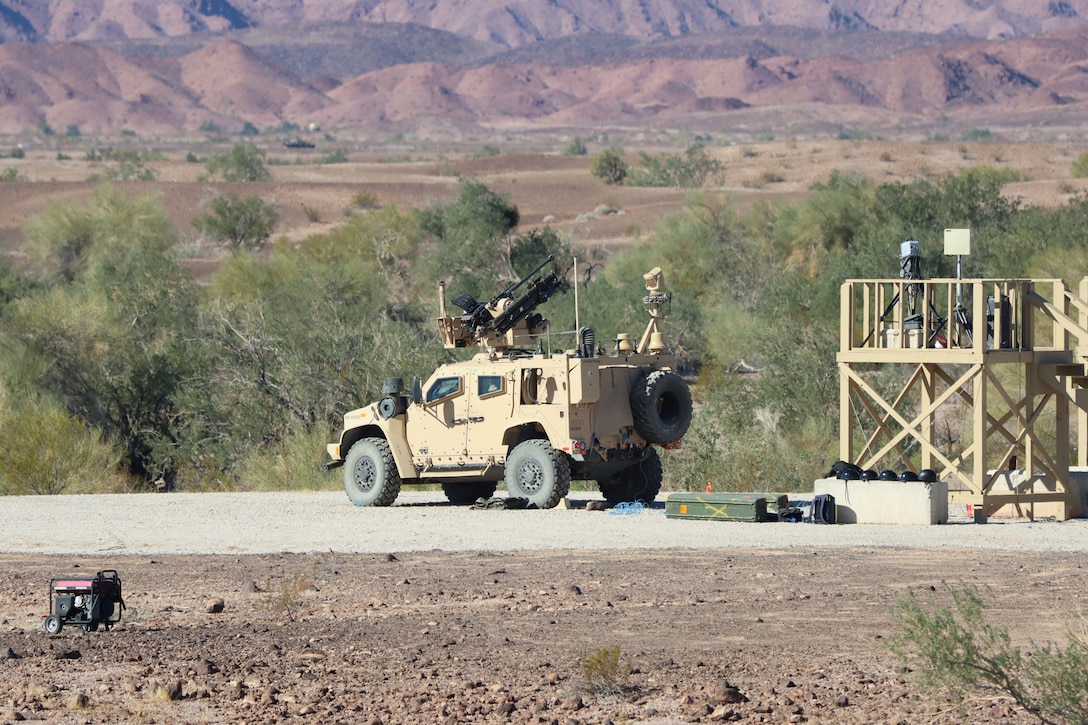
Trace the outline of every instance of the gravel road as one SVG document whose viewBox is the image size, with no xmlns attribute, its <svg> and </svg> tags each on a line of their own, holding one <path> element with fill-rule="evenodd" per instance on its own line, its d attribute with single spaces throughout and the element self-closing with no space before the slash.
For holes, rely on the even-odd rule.
<svg viewBox="0 0 1088 725">
<path fill-rule="evenodd" d="M 534 510 L 477 510 L 448 504 L 441 492 L 404 491 L 393 508 L 355 508 L 341 492 L 156 494 L 4 497 L 0 506 L 0 551 L 51 554 L 232 554 L 300 553 L 321 552 L 364 553 L 427 551 L 583 550 L 840 547 L 952 548 L 1052 552 L 1088 552 L 1088 520 L 1054 521 L 999 521 L 977 526 L 963 518 L 941 526 L 762 524 L 666 519 L 662 495 L 654 506 L 634 514 L 585 510 L 586 502 L 600 497 L 588 492 L 572 493 L 570 509 Z"/>
</svg>

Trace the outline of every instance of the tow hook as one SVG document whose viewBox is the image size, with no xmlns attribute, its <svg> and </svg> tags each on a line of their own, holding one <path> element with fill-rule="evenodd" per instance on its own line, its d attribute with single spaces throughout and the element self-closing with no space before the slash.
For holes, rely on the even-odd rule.
<svg viewBox="0 0 1088 725">
<path fill-rule="evenodd" d="M 332 460 L 321 465 L 321 471 L 326 472 L 338 468 L 344 465 L 344 460 Z"/>
</svg>

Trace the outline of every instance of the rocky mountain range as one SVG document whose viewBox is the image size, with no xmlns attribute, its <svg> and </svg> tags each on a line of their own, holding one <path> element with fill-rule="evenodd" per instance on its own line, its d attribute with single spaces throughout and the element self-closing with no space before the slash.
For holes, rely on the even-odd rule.
<svg viewBox="0 0 1088 725">
<path fill-rule="evenodd" d="M 324 128 L 439 132 L 468 129 L 567 129 L 680 125 L 690 128 L 907 128 L 951 124 L 1021 129 L 1043 126 L 1077 126 L 1088 119 L 1088 0 L 804 0 L 528 0 L 499 4 L 481 0 L 51 0 L 0 0 L 0 135 L 40 128 L 98 133 L 170 134 L 214 127 L 233 132 L 248 123 L 260 128 L 316 124 Z"/>
</svg>

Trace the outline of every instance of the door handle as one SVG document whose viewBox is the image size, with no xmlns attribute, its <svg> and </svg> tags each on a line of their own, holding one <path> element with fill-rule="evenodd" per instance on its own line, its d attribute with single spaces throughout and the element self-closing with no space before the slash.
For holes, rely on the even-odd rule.
<svg viewBox="0 0 1088 725">
<path fill-rule="evenodd" d="M 483 422 L 485 417 L 481 416 L 476 416 L 474 417 L 469 417 L 469 422 L 477 423 L 479 422 Z"/>
</svg>

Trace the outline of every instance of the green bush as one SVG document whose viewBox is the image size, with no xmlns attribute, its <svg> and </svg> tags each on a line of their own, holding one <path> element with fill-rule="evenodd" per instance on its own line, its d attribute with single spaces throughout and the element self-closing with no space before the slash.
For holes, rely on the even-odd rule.
<svg viewBox="0 0 1088 725">
<path fill-rule="evenodd" d="M 1088 177 L 1088 150 L 1080 154 L 1073 162 L 1071 166 L 1071 175 L 1075 178 L 1083 178 Z"/>
<path fill-rule="evenodd" d="M 587 149 L 583 140 L 578 136 L 574 136 L 564 149 L 564 155 L 577 156 L 583 156 L 587 154 Z"/>
<path fill-rule="evenodd" d="M 50 495 L 66 493 L 101 493 L 114 489 L 119 479 L 118 471 L 121 455 L 117 449 L 102 438 L 100 433 L 59 408 L 40 403 L 24 404 L 18 407 L 10 406 L 0 397 L 0 439 L 4 442 L 0 449 L 0 495 Z"/>
<path fill-rule="evenodd" d="M 319 164 L 334 164 L 347 163 L 349 159 L 345 151 L 341 150 L 337 150 L 323 156 L 319 160 Z"/>
<path fill-rule="evenodd" d="M 923 686 L 930 688 L 946 688 L 959 693 L 978 690 L 996 692 L 1009 697 L 1043 723 L 1066 723 L 1082 725 L 1088 722 L 1088 637 L 1069 634 L 1064 649 L 1051 644 L 1033 645 L 1030 657 L 1013 645 L 1007 629 L 986 621 L 984 614 L 987 605 L 977 587 L 967 584 L 956 587 L 944 582 L 940 594 L 950 600 L 950 606 L 937 604 L 933 595 L 923 602 L 913 589 L 898 601 L 895 613 L 900 630 L 888 640 L 888 646 L 915 674 Z"/>
<path fill-rule="evenodd" d="M 665 154 L 652 156 L 640 151 L 639 158 L 640 167 L 629 174 L 627 183 L 634 186 L 690 188 L 697 188 L 715 180 L 722 170 L 721 163 L 709 155 L 704 146 L 696 144 L 689 147 L 683 155 Z"/>
<path fill-rule="evenodd" d="M 219 196 L 212 202 L 212 211 L 195 221 L 195 225 L 204 233 L 227 244 L 234 254 L 243 249 L 258 249 L 270 238 L 279 217 L 274 209 L 257 195 L 251 195 L 242 200 L 233 192 L 225 196 Z"/>
<path fill-rule="evenodd" d="M 631 688 L 628 681 L 631 669 L 621 663 L 622 650 L 619 644 L 600 648 L 592 652 L 583 653 L 579 659 L 584 685 L 587 690 L 598 696 L 619 696 L 625 694 Z"/>
<path fill-rule="evenodd" d="M 322 427 L 309 430 L 302 428 L 291 432 L 282 440 L 266 448 L 253 448 L 242 462 L 238 476 L 242 490 L 277 491 L 300 490 L 338 490 L 342 485 L 342 478 L 322 472 L 319 466 L 329 459 L 324 446 L 335 438 Z"/>
<path fill-rule="evenodd" d="M 271 174 L 265 166 L 266 153 L 251 142 L 234 144 L 229 152 L 213 154 L 206 159 L 205 166 L 209 178 L 220 176 L 227 182 L 255 182 L 272 180 Z"/>
<path fill-rule="evenodd" d="M 622 185 L 628 174 L 628 168 L 622 157 L 622 150 L 611 148 L 603 151 L 593 158 L 589 169 L 591 174 L 605 183 L 611 185 Z"/>
</svg>

